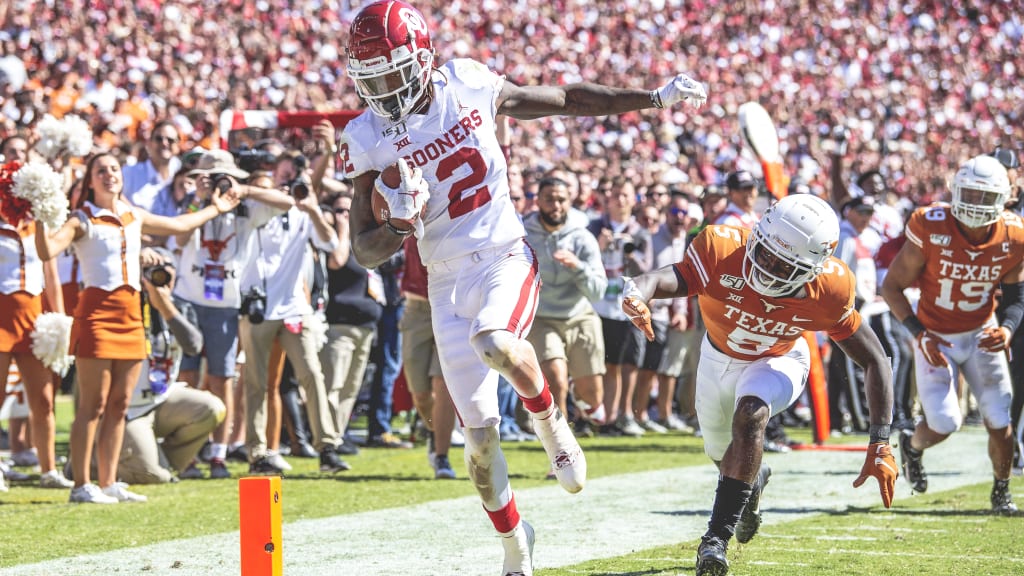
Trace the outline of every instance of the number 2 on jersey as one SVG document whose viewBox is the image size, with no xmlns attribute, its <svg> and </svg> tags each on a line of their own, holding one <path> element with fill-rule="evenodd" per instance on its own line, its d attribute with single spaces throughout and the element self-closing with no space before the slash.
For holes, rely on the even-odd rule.
<svg viewBox="0 0 1024 576">
<path fill-rule="evenodd" d="M 436 176 L 439 182 L 449 179 L 461 165 L 468 165 L 471 171 L 468 175 L 456 181 L 451 186 L 448 195 L 449 199 L 448 214 L 453 219 L 466 214 L 487 203 L 492 199 L 488 187 L 484 184 L 487 173 L 487 163 L 477 149 L 464 147 L 458 149 L 438 162 Z M 472 194 L 464 198 L 463 193 L 467 190 L 472 190 Z"/>
</svg>

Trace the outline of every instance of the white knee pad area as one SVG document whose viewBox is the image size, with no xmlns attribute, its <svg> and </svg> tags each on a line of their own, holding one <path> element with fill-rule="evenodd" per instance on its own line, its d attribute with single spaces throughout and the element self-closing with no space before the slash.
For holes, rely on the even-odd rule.
<svg viewBox="0 0 1024 576">
<path fill-rule="evenodd" d="M 479 333 L 471 338 L 471 344 L 476 353 L 487 366 L 500 372 L 504 373 L 520 362 L 520 349 L 527 344 L 508 331 L 502 330 L 493 330 Z"/>
</svg>

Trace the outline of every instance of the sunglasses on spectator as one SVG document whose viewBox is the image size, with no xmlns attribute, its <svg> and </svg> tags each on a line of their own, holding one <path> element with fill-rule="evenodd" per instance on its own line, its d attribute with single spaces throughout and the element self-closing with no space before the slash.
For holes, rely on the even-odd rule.
<svg viewBox="0 0 1024 576">
<path fill-rule="evenodd" d="M 669 211 L 672 216 L 679 217 L 683 217 L 688 216 L 688 210 L 676 207 L 672 207 Z"/>
<path fill-rule="evenodd" d="M 161 136 L 157 135 L 152 138 L 153 141 L 158 142 L 162 142 L 168 144 L 173 144 L 178 142 L 178 138 L 166 136 Z"/>
<path fill-rule="evenodd" d="M 653 191 L 647 193 L 647 197 L 650 198 L 665 196 L 669 195 L 669 192 L 663 191 Z"/>
</svg>

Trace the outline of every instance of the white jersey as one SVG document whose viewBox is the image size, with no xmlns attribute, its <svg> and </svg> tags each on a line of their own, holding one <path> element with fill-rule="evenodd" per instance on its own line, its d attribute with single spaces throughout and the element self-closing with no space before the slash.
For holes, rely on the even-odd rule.
<svg viewBox="0 0 1024 576">
<path fill-rule="evenodd" d="M 181 255 L 179 260 L 174 295 L 189 302 L 207 307 L 238 309 L 241 304 L 241 279 L 244 274 L 242 269 L 251 263 L 250 253 L 253 244 L 251 240 L 256 229 L 284 211 L 256 201 L 243 200 L 247 208 L 247 216 L 240 216 L 237 209 L 220 215 L 193 232 L 181 247 Z"/>
<path fill-rule="evenodd" d="M 42 262 L 37 255 L 34 238 L 36 224 L 32 222 L 21 228 L 12 226 L 6 222 L 0 220 L 0 293 L 7 294 L 23 291 L 35 296 L 42 292 L 44 283 Z"/>
<path fill-rule="evenodd" d="M 397 123 L 366 112 L 349 122 L 342 135 L 340 152 L 346 175 L 349 179 L 371 170 L 379 171 L 403 158 L 420 168 L 429 187 L 430 196 L 423 214 L 424 236 L 419 239 L 419 250 L 424 264 L 447 260 L 497 245 L 505 245 L 525 236 L 525 231 L 510 199 L 506 162 L 495 133 L 496 100 L 505 80 L 483 65 L 470 59 L 457 59 L 447 63 L 432 75 L 433 95 L 429 110 L 424 114 L 411 114 Z"/>
</svg>

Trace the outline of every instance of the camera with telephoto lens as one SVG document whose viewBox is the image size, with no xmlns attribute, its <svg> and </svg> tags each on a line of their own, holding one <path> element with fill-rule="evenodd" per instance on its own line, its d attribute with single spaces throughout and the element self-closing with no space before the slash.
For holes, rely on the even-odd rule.
<svg viewBox="0 0 1024 576">
<path fill-rule="evenodd" d="M 154 265 L 145 267 L 142 271 L 143 277 L 147 279 L 154 287 L 160 287 L 167 286 L 172 279 L 171 272 L 165 264 L 156 264 Z"/>
<path fill-rule="evenodd" d="M 263 322 L 265 318 L 267 298 L 266 294 L 262 288 L 258 286 L 252 286 L 243 296 L 240 309 L 241 315 L 246 316 L 252 324 L 259 324 Z"/>
<path fill-rule="evenodd" d="M 230 177 L 230 176 L 223 174 L 213 174 L 211 177 L 214 189 L 218 190 L 220 194 L 224 194 L 234 186 L 234 183 Z"/>
<path fill-rule="evenodd" d="M 301 174 L 286 185 L 290 193 L 294 199 L 300 201 L 306 198 L 310 192 L 312 183 L 309 177 L 304 174 Z"/>
<path fill-rule="evenodd" d="M 276 155 L 270 152 L 262 150 L 245 148 L 232 151 L 239 169 L 251 173 L 274 165 L 278 159 Z"/>
</svg>

